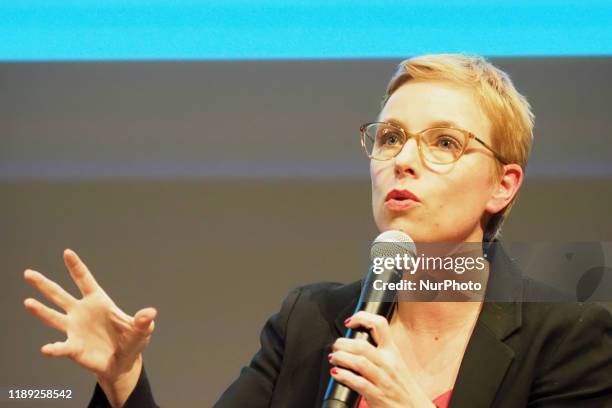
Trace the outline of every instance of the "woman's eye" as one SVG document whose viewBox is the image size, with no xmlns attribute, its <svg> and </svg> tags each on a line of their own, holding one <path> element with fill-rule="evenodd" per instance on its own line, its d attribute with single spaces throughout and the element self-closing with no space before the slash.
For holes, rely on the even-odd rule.
<svg viewBox="0 0 612 408">
<path fill-rule="evenodd" d="M 398 134 L 390 132 L 385 134 L 382 137 L 382 144 L 390 146 L 396 145 L 401 142 L 399 141 L 401 140 Z"/>
<path fill-rule="evenodd" d="M 449 150 L 461 150 L 461 144 L 454 138 L 450 136 L 444 135 L 440 136 L 436 139 L 436 141 L 435 146 L 442 149 Z"/>
</svg>

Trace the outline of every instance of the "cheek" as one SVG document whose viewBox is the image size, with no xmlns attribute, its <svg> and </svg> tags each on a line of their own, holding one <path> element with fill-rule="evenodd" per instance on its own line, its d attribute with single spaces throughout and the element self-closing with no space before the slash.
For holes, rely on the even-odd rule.
<svg viewBox="0 0 612 408">
<path fill-rule="evenodd" d="M 387 184 L 388 186 L 389 172 L 389 165 L 385 166 L 385 163 L 371 161 L 370 166 L 370 174 L 372 186 L 372 190 L 373 200 L 380 196 L 386 189 Z"/>
<path fill-rule="evenodd" d="M 466 168 L 465 171 L 454 173 L 458 177 L 453 177 L 446 186 L 448 194 L 444 194 L 445 198 L 437 203 L 439 211 L 443 212 L 449 217 L 455 217 L 466 222 L 474 222 L 480 219 L 484 211 L 492 189 L 492 180 L 488 170 L 481 166 L 476 168 Z"/>
<path fill-rule="evenodd" d="M 393 171 L 388 168 L 384 163 L 372 161 L 370 165 L 370 171 L 372 195 L 371 201 L 374 220 L 380 231 L 388 229 L 384 206 L 384 197 L 393 179 Z"/>
</svg>

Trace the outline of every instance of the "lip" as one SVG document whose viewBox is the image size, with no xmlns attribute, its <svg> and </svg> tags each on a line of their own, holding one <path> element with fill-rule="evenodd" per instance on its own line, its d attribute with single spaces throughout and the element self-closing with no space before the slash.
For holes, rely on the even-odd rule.
<svg viewBox="0 0 612 408">
<path fill-rule="evenodd" d="M 385 198 L 385 205 L 389 210 L 396 211 L 400 211 L 405 210 L 411 208 L 420 203 L 420 199 L 416 195 L 410 191 L 405 189 L 394 189 L 389 192 Z"/>
</svg>

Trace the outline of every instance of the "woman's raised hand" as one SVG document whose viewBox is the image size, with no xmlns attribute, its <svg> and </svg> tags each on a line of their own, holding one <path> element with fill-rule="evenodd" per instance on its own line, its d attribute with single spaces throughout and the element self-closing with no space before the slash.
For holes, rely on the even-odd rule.
<svg viewBox="0 0 612 408">
<path fill-rule="evenodd" d="M 82 299 L 76 299 L 59 285 L 38 272 L 29 269 L 24 272 L 24 279 L 41 292 L 47 299 L 66 312 L 61 313 L 32 298 L 25 299 L 24 304 L 27 310 L 47 325 L 67 334 L 66 340 L 43 345 L 40 350 L 45 356 L 65 356 L 96 375 L 109 400 L 113 406 L 119 406 L 123 404 L 136 384 L 142 365 L 141 353 L 148 343 L 154 328 L 154 319 L 157 313 L 154 308 L 141 309 L 132 317 L 121 310 L 98 284 L 89 270 L 73 250 L 65 249 L 63 256 L 65 264 L 82 295 Z"/>
</svg>

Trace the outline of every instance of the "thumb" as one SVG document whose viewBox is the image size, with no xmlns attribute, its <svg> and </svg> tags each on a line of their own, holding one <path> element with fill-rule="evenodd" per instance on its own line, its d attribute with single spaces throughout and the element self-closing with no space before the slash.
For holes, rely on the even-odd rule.
<svg viewBox="0 0 612 408">
<path fill-rule="evenodd" d="M 157 314 L 157 309 L 150 307 L 139 310 L 134 317 L 134 327 L 143 334 L 148 336 L 153 332 L 155 324 L 154 319 Z"/>
</svg>

